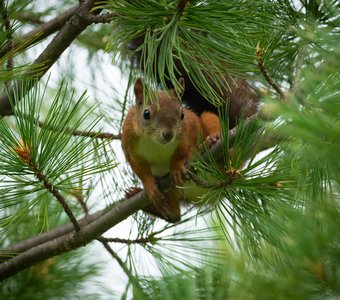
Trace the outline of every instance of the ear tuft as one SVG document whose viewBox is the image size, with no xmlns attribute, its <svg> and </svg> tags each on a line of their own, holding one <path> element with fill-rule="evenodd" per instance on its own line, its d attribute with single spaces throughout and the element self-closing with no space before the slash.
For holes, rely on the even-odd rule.
<svg viewBox="0 0 340 300">
<path fill-rule="evenodd" d="M 134 87 L 134 91 L 136 99 L 136 104 L 138 105 L 142 105 L 144 100 L 144 80 L 142 78 L 138 78 L 135 83 Z"/>
</svg>

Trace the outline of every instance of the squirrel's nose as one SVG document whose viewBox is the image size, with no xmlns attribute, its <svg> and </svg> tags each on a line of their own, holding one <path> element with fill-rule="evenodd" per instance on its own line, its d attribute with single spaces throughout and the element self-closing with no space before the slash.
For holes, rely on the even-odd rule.
<svg viewBox="0 0 340 300">
<path fill-rule="evenodd" d="M 165 140 L 169 142 L 173 137 L 174 136 L 172 132 L 170 131 L 163 131 L 162 134 Z"/>
</svg>

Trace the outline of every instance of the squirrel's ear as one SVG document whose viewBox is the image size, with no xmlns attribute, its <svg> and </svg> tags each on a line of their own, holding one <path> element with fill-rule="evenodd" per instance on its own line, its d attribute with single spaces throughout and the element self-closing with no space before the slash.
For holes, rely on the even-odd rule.
<svg viewBox="0 0 340 300">
<path fill-rule="evenodd" d="M 183 77 L 180 77 L 179 79 L 179 83 L 181 87 L 179 94 L 179 98 L 182 98 L 185 88 L 185 81 Z"/>
<path fill-rule="evenodd" d="M 135 83 L 134 87 L 134 91 L 136 99 L 136 104 L 138 105 L 142 105 L 144 100 L 144 80 L 142 78 L 138 78 Z"/>
</svg>

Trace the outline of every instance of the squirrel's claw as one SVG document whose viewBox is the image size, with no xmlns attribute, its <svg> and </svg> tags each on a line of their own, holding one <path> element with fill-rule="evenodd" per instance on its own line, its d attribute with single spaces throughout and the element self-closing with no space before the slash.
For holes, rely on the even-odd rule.
<svg viewBox="0 0 340 300">
<path fill-rule="evenodd" d="M 137 187 L 129 187 L 128 189 L 124 190 L 125 194 L 125 198 L 129 199 L 130 198 L 134 196 L 141 191 L 142 191 L 142 189 Z"/>
</svg>

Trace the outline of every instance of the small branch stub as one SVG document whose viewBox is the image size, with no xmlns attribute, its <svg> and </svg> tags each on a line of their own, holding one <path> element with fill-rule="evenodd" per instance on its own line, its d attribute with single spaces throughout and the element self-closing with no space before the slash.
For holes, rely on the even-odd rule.
<svg viewBox="0 0 340 300">
<path fill-rule="evenodd" d="M 183 0 L 179 1 L 179 2 L 177 6 L 178 16 L 179 20 L 181 18 L 183 14 L 185 9 L 189 6 L 189 1 L 187 0 Z"/>
<path fill-rule="evenodd" d="M 285 93 L 283 91 L 280 87 L 269 74 L 264 65 L 263 59 L 264 49 L 260 47 L 260 42 L 258 42 L 256 47 L 256 51 L 255 54 L 258 61 L 258 65 L 261 72 L 268 83 L 278 92 L 282 99 L 283 100 L 285 101 L 286 99 Z"/>
</svg>

